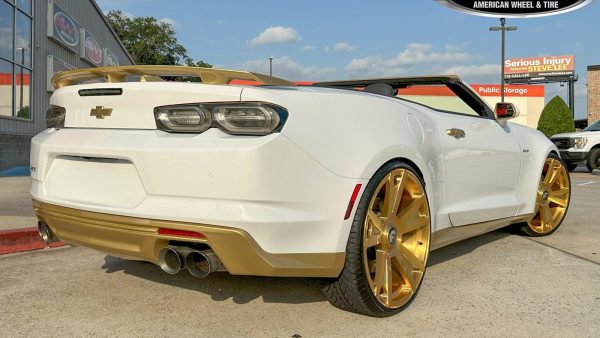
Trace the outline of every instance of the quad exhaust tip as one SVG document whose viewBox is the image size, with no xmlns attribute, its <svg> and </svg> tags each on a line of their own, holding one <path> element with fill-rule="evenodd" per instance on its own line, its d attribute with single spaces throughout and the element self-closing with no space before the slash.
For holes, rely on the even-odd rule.
<svg viewBox="0 0 600 338">
<path fill-rule="evenodd" d="M 202 278 L 206 277 L 213 272 L 220 270 L 222 266 L 222 264 L 213 250 L 196 251 L 194 250 L 187 255 L 185 259 L 185 265 L 189 272 L 194 276 L 198 278 Z"/>
<path fill-rule="evenodd" d="M 48 226 L 48 225 L 40 221 L 39 223 L 38 221 L 38 229 L 39 235 L 43 242 L 47 245 L 48 245 L 54 242 L 58 241 L 58 239 L 56 236 Z"/>
<path fill-rule="evenodd" d="M 192 275 L 198 278 L 204 278 L 213 272 L 218 271 L 222 271 L 223 267 L 222 263 L 214 252 L 214 251 L 210 249 L 201 251 L 188 247 L 176 247 L 170 246 L 162 249 L 159 253 L 159 258 L 158 262 L 162 270 L 170 274 L 175 274 L 185 267 L 190 273 Z"/>
<path fill-rule="evenodd" d="M 182 260 L 178 252 L 174 248 L 170 247 L 165 247 L 159 252 L 159 256 L 158 263 L 162 270 L 169 274 L 176 274 L 180 271 L 183 266 Z"/>
</svg>

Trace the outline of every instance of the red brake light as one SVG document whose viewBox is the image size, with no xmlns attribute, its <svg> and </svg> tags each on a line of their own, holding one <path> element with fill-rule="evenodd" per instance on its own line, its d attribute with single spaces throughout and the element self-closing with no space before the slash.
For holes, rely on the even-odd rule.
<svg viewBox="0 0 600 338">
<path fill-rule="evenodd" d="M 159 228 L 158 230 L 158 234 L 163 235 L 179 236 L 186 237 L 202 238 L 206 238 L 202 233 L 190 231 L 173 229 L 165 228 Z"/>
<path fill-rule="evenodd" d="M 347 220 L 350 216 L 352 212 L 356 199 L 361 188 L 362 184 L 357 184 L 354 189 L 349 202 L 348 205 L 345 215 L 344 220 Z"/>
</svg>

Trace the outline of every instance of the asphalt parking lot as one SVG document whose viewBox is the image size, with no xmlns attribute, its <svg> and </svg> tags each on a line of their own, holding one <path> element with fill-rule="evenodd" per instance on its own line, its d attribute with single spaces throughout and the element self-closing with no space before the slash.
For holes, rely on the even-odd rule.
<svg viewBox="0 0 600 338">
<path fill-rule="evenodd" d="M 171 277 L 150 263 L 122 260 L 82 247 L 67 247 L 0 256 L 0 333 L 4 337 L 27 336 L 250 336 L 281 337 L 304 336 L 519 336 L 596 337 L 600 336 L 600 177 L 576 172 L 572 177 L 573 197 L 567 218 L 559 230 L 549 237 L 541 239 L 523 238 L 505 229 L 481 236 L 432 252 L 422 290 L 410 307 L 397 316 L 381 319 L 366 317 L 338 310 L 329 304 L 321 293 L 321 282 L 317 279 L 269 278 L 235 276 L 218 272 L 201 281 L 184 272 Z"/>
</svg>

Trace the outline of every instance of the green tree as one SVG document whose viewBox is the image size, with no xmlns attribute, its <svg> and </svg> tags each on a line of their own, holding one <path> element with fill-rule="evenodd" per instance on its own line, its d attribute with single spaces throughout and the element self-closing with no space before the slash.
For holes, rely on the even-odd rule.
<svg viewBox="0 0 600 338">
<path fill-rule="evenodd" d="M 110 10 L 107 15 L 107 19 L 134 60 L 135 64 L 164 65 L 199 64 L 210 67 L 210 65 L 201 61 L 193 61 L 187 54 L 186 48 L 179 43 L 175 35 L 175 29 L 170 23 L 158 20 L 153 17 L 128 17 L 123 12 L 116 10 Z"/>
<path fill-rule="evenodd" d="M 548 137 L 561 133 L 574 132 L 575 128 L 574 121 L 570 110 L 562 98 L 556 95 L 544 108 L 539 119 L 537 128 Z"/>
</svg>

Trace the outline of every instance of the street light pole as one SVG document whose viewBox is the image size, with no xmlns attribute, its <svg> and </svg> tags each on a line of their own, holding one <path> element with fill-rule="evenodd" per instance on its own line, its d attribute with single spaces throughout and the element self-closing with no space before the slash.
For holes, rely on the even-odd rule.
<svg viewBox="0 0 600 338">
<path fill-rule="evenodd" d="M 504 102 L 504 74 L 505 52 L 505 31 L 513 31 L 517 30 L 517 26 L 505 26 L 506 22 L 505 18 L 500 18 L 500 27 L 490 27 L 489 30 L 492 31 L 501 31 L 501 90 L 501 102 Z"/>
<path fill-rule="evenodd" d="M 20 50 L 22 55 L 21 60 L 21 65 L 20 70 L 21 68 L 20 77 L 20 102 L 19 111 L 22 111 L 23 107 L 23 95 L 24 89 L 23 91 L 24 81 L 24 77 L 23 68 L 25 64 L 24 62 L 25 60 L 25 52 L 29 49 L 20 47 L 21 48 L 17 48 L 17 50 Z"/>
<path fill-rule="evenodd" d="M 273 58 L 271 55 L 269 58 L 269 76 L 272 76 L 272 72 Z"/>
</svg>

